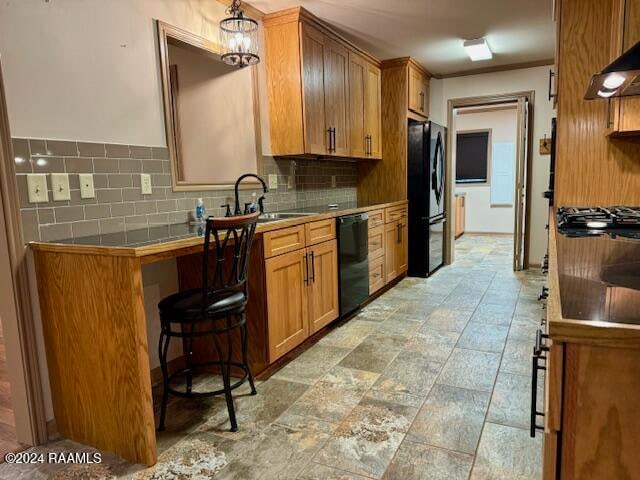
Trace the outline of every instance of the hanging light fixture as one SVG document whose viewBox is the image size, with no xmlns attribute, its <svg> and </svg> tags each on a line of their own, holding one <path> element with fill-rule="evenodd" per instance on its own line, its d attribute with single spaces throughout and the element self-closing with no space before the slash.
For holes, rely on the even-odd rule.
<svg viewBox="0 0 640 480">
<path fill-rule="evenodd" d="M 242 9 L 240 0 L 233 0 L 227 11 L 230 16 L 220 21 L 220 34 L 221 40 L 224 50 L 222 57 L 222 61 L 232 66 L 243 67 L 257 64 L 260 60 L 258 53 L 258 25 L 256 21 L 248 17 L 245 17 Z"/>
</svg>

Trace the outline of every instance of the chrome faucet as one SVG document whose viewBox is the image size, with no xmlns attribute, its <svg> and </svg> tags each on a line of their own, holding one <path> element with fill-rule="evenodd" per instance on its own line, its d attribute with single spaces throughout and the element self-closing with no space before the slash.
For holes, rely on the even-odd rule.
<svg viewBox="0 0 640 480">
<path fill-rule="evenodd" d="M 239 193 L 239 185 L 245 178 L 252 177 L 258 180 L 262 185 L 263 189 L 263 193 L 267 193 L 269 191 L 267 186 L 264 180 L 260 176 L 251 173 L 247 173 L 242 175 L 236 180 L 234 189 L 235 193 L 235 202 L 234 215 L 241 215 L 242 213 L 240 206 Z M 263 194 L 258 200 L 258 202 L 260 213 L 264 213 L 264 203 L 265 197 Z M 243 213 L 248 213 L 245 205 L 245 212 Z"/>
</svg>

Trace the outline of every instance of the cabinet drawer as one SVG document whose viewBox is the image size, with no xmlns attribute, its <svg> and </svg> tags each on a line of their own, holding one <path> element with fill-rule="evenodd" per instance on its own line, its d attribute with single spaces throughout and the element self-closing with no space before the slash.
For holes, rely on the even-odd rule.
<svg viewBox="0 0 640 480">
<path fill-rule="evenodd" d="M 380 209 L 381 210 L 375 210 L 368 212 L 368 227 L 370 231 L 375 228 L 383 224 L 384 224 L 384 210 Z"/>
<path fill-rule="evenodd" d="M 305 224 L 305 233 L 306 243 L 308 246 L 334 239 L 336 236 L 336 220 L 332 218 L 330 219 L 313 222 Z"/>
<path fill-rule="evenodd" d="M 369 229 L 368 242 L 368 251 L 369 259 L 373 260 L 383 256 L 384 254 L 384 225 L 380 225 Z"/>
<path fill-rule="evenodd" d="M 385 209 L 385 223 L 389 223 L 398 220 L 403 219 L 407 217 L 407 205 L 399 205 L 401 206 L 390 207 Z"/>
<path fill-rule="evenodd" d="M 264 233 L 264 246 L 265 258 L 269 258 L 278 255 L 296 250 L 305 247 L 305 229 L 303 224 L 296 226 L 268 232 Z"/>
<path fill-rule="evenodd" d="M 380 257 L 369 261 L 369 294 L 372 294 L 381 288 L 385 285 L 384 268 L 384 257 Z"/>
</svg>

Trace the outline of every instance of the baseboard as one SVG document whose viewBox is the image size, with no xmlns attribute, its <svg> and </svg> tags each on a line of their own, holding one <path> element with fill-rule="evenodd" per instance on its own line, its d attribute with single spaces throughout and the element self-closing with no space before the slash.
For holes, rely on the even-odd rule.
<svg viewBox="0 0 640 480">
<path fill-rule="evenodd" d="M 55 418 L 54 419 L 47 421 L 46 424 L 47 437 L 49 441 L 54 441 L 60 439 L 61 437 L 60 433 L 58 432 L 57 425 Z"/>
<path fill-rule="evenodd" d="M 514 233 L 500 232 L 483 232 L 465 231 L 460 237 L 456 237 L 459 238 L 466 234 L 470 235 L 487 236 L 508 236 L 513 237 Z"/>
<path fill-rule="evenodd" d="M 167 365 L 168 369 L 170 375 L 176 372 L 185 368 L 185 359 L 183 355 L 169 361 Z M 151 382 L 152 386 L 162 383 L 163 380 L 161 367 L 159 366 L 151 369 Z"/>
</svg>

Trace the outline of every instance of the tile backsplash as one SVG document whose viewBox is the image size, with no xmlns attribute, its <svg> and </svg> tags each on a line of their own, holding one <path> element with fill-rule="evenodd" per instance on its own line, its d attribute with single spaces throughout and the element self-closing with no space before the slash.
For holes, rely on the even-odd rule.
<svg viewBox="0 0 640 480">
<path fill-rule="evenodd" d="M 167 148 L 38 139 L 13 138 L 13 145 L 16 162 L 16 172 L 25 241 L 37 240 L 51 241 L 125 231 L 147 225 L 187 222 L 193 214 L 197 198 L 204 198 L 207 215 L 224 215 L 223 204 L 233 203 L 233 189 L 189 192 L 173 192 L 171 186 L 170 167 Z M 266 194 L 265 211 L 275 211 L 357 201 L 357 172 L 355 163 L 336 160 L 264 157 L 264 176 L 275 173 L 278 177 L 278 188 Z M 28 173 L 69 173 L 70 201 L 52 201 L 51 179 L 48 175 L 49 202 L 34 204 L 28 202 L 27 177 Z M 95 198 L 83 200 L 80 195 L 79 173 L 92 173 L 94 178 Z M 151 174 L 153 190 L 152 195 L 142 195 L 140 189 L 140 173 Z M 243 190 L 242 200 L 250 201 L 252 190 Z M 335 186 L 331 185 L 335 175 Z"/>
</svg>

